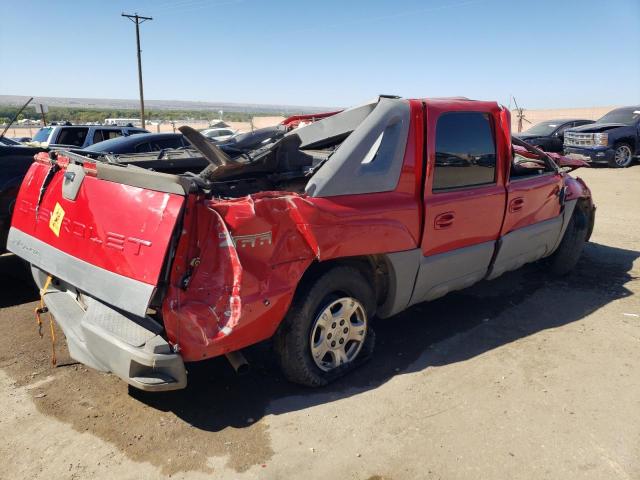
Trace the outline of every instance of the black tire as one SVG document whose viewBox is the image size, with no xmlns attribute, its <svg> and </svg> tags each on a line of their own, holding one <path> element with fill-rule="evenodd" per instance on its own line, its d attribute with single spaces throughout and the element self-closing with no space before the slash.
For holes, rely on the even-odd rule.
<svg viewBox="0 0 640 480">
<path fill-rule="evenodd" d="M 323 386 L 351 371 L 369 358 L 372 354 L 375 342 L 374 332 L 371 328 L 371 320 L 375 314 L 375 296 L 371 286 L 365 277 L 355 268 L 348 266 L 338 266 L 322 274 L 313 281 L 301 286 L 285 318 L 282 322 L 274 339 L 274 346 L 277 359 L 286 378 L 292 382 L 311 387 Z M 333 301 L 340 296 L 352 297 L 362 305 L 366 315 L 366 334 L 359 351 L 353 360 L 330 371 L 323 371 L 312 358 L 310 337 L 314 323 L 322 311 Z"/>
<path fill-rule="evenodd" d="M 615 168 L 626 168 L 630 166 L 633 162 L 633 150 L 632 146 L 627 143 L 619 143 L 614 146 L 614 158 L 610 159 L 608 163 L 610 167 Z M 626 159 L 619 164 L 619 156 L 624 154 Z"/>
<path fill-rule="evenodd" d="M 548 268 L 554 275 L 561 276 L 568 274 L 576 265 L 580 257 L 587 239 L 588 234 L 589 214 L 578 204 L 574 210 L 561 242 L 557 249 L 548 259 Z"/>
</svg>

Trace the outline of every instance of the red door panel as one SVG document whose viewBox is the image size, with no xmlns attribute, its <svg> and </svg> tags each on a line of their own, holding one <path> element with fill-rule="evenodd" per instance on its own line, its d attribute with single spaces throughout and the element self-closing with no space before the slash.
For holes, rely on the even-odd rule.
<svg viewBox="0 0 640 480">
<path fill-rule="evenodd" d="M 426 213 L 424 234 L 422 246 L 423 255 L 428 256 L 493 240 L 497 240 L 503 220 L 505 196 L 504 187 L 499 184 L 486 187 L 474 188 L 466 190 L 430 194 L 427 199 L 425 209 Z"/>
<path fill-rule="evenodd" d="M 491 241 L 496 241 L 499 236 L 505 213 L 506 194 L 504 180 L 506 170 L 507 158 L 510 154 L 510 136 L 502 134 L 508 127 L 508 118 L 497 104 L 488 102 L 479 102 L 472 104 L 468 102 L 457 104 L 450 102 L 440 103 L 436 101 L 431 101 L 426 104 L 427 174 L 424 191 L 425 217 L 422 245 L 423 256 L 429 256 Z M 495 183 L 487 185 L 472 186 L 448 190 L 433 191 L 434 183 L 434 170 L 436 166 L 436 144 L 438 119 L 443 115 L 455 112 L 476 112 L 487 114 L 491 120 L 496 158 Z M 466 167 L 458 167 L 462 170 Z"/>
<path fill-rule="evenodd" d="M 507 187 L 508 205 L 502 235 L 529 225 L 553 218 L 560 214 L 559 193 L 563 183 L 561 174 L 546 174 L 530 178 L 525 178 L 511 181 Z"/>
</svg>

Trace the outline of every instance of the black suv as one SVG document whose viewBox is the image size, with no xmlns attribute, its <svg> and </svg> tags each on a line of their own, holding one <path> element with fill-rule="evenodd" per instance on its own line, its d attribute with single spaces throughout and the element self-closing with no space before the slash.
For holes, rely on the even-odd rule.
<svg viewBox="0 0 640 480">
<path fill-rule="evenodd" d="M 564 151 L 565 155 L 595 163 L 608 163 L 611 167 L 622 168 L 630 166 L 634 157 L 640 155 L 640 105 L 614 109 L 592 124 L 567 130 L 564 135 Z"/>
</svg>

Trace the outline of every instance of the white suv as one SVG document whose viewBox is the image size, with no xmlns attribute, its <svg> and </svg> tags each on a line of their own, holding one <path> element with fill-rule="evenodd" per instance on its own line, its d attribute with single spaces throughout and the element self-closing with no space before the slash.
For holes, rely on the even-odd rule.
<svg viewBox="0 0 640 480">
<path fill-rule="evenodd" d="M 102 141 L 124 136 L 141 133 L 149 133 L 148 131 L 140 128 L 132 127 L 108 126 L 80 125 L 56 125 L 41 128 L 32 139 L 30 143 L 41 147 L 46 147 L 67 146 L 79 148 L 84 148 Z"/>
</svg>

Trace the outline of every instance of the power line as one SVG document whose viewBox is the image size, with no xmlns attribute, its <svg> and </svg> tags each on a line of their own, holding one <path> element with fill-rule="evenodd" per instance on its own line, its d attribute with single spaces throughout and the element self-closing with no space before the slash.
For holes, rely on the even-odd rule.
<svg viewBox="0 0 640 480">
<path fill-rule="evenodd" d="M 154 19 L 152 17 L 148 17 L 140 16 L 136 13 L 134 15 L 122 13 L 121 16 L 127 18 L 135 23 L 136 29 L 137 58 L 140 100 L 141 122 L 142 128 L 145 128 L 144 96 L 143 89 L 141 58 L 140 40 L 139 27 L 140 24 Z"/>
</svg>

